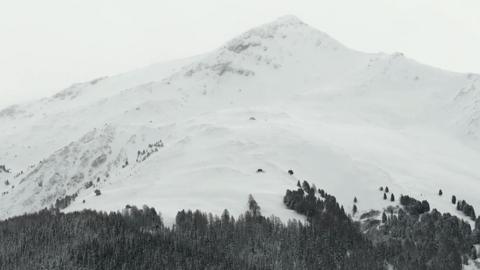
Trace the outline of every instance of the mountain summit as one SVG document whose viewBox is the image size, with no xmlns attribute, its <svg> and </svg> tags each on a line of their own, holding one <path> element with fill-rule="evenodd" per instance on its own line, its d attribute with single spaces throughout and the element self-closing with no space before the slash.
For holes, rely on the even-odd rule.
<svg viewBox="0 0 480 270">
<path fill-rule="evenodd" d="M 352 50 L 293 16 L 286 16 L 246 32 L 207 54 L 168 63 L 161 63 L 127 73 L 73 85 L 54 96 L 30 103 L 12 106 L 0 112 L 0 169 L 0 219 L 53 206 L 69 211 L 90 208 L 104 210 L 121 210 L 126 204 L 155 206 L 170 223 L 178 209 L 200 209 L 220 214 L 227 207 L 235 216 L 245 210 L 244 200 L 253 193 L 266 215 L 273 214 L 285 219 L 296 215 L 281 204 L 284 191 L 304 179 L 335 194 L 345 209 L 351 209 L 354 196 L 359 200 L 359 213 L 398 204 L 382 199 L 377 187 L 388 186 L 394 194 L 411 194 L 431 202 L 433 208 L 460 215 L 448 201 L 436 194 L 440 188 L 447 194 L 461 194 L 464 199 L 478 207 L 480 202 L 476 192 L 480 184 L 480 153 L 477 144 L 480 127 L 480 80 L 478 75 L 448 72 L 418 63 L 400 54 L 368 54 Z"/>
<path fill-rule="evenodd" d="M 309 26 L 293 16 L 284 16 L 272 22 L 252 29 L 233 39 L 217 50 L 209 54 L 200 62 L 191 67 L 187 72 L 188 75 L 192 75 L 197 71 L 207 68 L 213 69 L 218 75 L 222 75 L 226 72 L 231 72 L 247 76 L 254 75 L 256 70 L 252 69 L 252 64 L 258 67 L 254 69 L 270 67 L 268 68 L 278 69 L 287 64 L 292 68 L 292 63 L 287 62 L 308 62 L 312 63 L 316 59 L 320 60 L 324 57 L 328 57 L 339 53 L 334 51 L 345 50 L 345 47 L 325 34 Z"/>
<path fill-rule="evenodd" d="M 294 16 L 288 15 L 280 18 L 274 21 L 252 29 L 242 34 L 238 37 L 227 43 L 226 48 L 231 51 L 239 53 L 248 48 L 253 47 L 264 47 L 271 44 L 277 44 L 286 47 L 296 44 L 320 46 L 322 43 L 327 44 L 335 48 L 344 46 L 334 40 L 324 33 L 311 27 Z M 313 41 L 313 45 L 308 43 Z"/>
</svg>

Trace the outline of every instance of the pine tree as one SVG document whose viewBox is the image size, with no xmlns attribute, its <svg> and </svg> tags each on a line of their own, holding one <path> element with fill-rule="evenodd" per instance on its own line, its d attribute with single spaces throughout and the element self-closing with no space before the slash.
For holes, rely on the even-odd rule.
<svg viewBox="0 0 480 270">
<path fill-rule="evenodd" d="M 385 190 L 384 189 L 382 185 L 379 189 L 381 191 Z"/>
<path fill-rule="evenodd" d="M 249 209 L 253 216 L 256 217 L 261 215 L 260 208 L 260 207 L 251 194 L 250 194 L 248 199 L 248 203 Z"/>
<path fill-rule="evenodd" d="M 443 195 L 443 191 L 440 189 L 438 193 L 439 196 L 442 196 Z"/>
<path fill-rule="evenodd" d="M 389 189 L 387 185 L 385 188 L 385 193 L 389 193 Z"/>
<path fill-rule="evenodd" d="M 307 181 L 303 181 L 302 186 L 303 190 L 308 193 L 309 192 L 311 188 L 310 189 L 310 185 Z"/>
<path fill-rule="evenodd" d="M 395 201 L 395 197 L 393 193 L 392 193 L 390 197 L 390 201 L 393 202 Z"/>
<path fill-rule="evenodd" d="M 358 202 L 357 197 L 354 197 L 354 201 L 353 199 L 354 203 L 357 203 Z"/>
<path fill-rule="evenodd" d="M 451 200 L 452 204 L 456 204 L 456 196 L 454 195 L 452 195 L 452 199 Z"/>
<path fill-rule="evenodd" d="M 353 215 L 355 215 L 358 211 L 358 209 L 356 205 L 354 203 L 352 211 Z"/>
<path fill-rule="evenodd" d="M 385 192 L 383 195 L 383 199 L 386 200 L 387 200 L 387 196 Z"/>
<path fill-rule="evenodd" d="M 477 251 L 476 247 L 472 247 L 471 250 L 471 255 L 470 253 L 472 260 L 476 260 L 478 258 Z"/>
<path fill-rule="evenodd" d="M 387 219 L 387 214 L 386 216 L 385 212 L 383 212 L 382 217 L 382 223 L 386 223 Z"/>
<path fill-rule="evenodd" d="M 230 214 L 228 210 L 226 209 L 225 209 L 222 214 L 221 219 L 222 223 L 224 224 L 229 223 L 230 219 Z"/>
</svg>

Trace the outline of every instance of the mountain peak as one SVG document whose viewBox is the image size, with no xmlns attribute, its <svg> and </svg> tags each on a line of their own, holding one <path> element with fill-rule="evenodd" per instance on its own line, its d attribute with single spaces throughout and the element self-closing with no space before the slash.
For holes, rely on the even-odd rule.
<svg viewBox="0 0 480 270">
<path fill-rule="evenodd" d="M 279 69 L 286 63 L 304 63 L 312 61 L 312 57 L 318 59 L 320 63 L 327 57 L 336 51 L 341 51 L 346 48 L 340 43 L 326 34 L 308 25 L 295 16 L 290 15 L 280 17 L 273 21 L 253 28 L 245 32 L 233 39 L 229 41 L 223 46 L 209 54 L 198 62 L 193 63 L 185 67 L 180 73 L 188 77 L 190 77 L 202 71 L 209 74 L 215 74 L 219 76 L 229 73 L 233 73 L 243 76 L 254 76 L 259 68 L 261 69 L 268 66 L 274 69 Z"/>
<path fill-rule="evenodd" d="M 280 17 L 279 17 L 275 20 L 271 22 L 271 24 L 282 25 L 305 25 L 307 24 L 294 15 L 285 15 Z"/>
<path fill-rule="evenodd" d="M 285 46 L 307 45 L 308 46 L 312 44 L 316 46 L 321 43 L 331 48 L 339 48 L 344 46 L 326 34 L 308 25 L 294 15 L 286 15 L 280 17 L 273 21 L 253 28 L 227 43 L 226 46 L 230 51 L 239 52 L 251 47 L 271 46 L 273 41 L 278 44 L 282 44 Z"/>
</svg>

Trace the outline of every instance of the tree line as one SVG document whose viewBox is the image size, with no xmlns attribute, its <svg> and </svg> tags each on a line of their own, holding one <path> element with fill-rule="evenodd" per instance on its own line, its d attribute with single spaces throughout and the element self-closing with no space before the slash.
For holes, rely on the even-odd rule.
<svg viewBox="0 0 480 270">
<path fill-rule="evenodd" d="M 413 198 L 407 199 L 408 203 L 396 212 L 391 211 L 381 224 L 373 227 L 367 232 L 359 222 L 354 221 L 333 196 L 305 181 L 292 190 L 287 190 L 283 200 L 286 207 L 305 216 L 305 221 L 291 220 L 285 223 L 276 217 L 262 216 L 261 207 L 251 195 L 248 199 L 246 212 L 235 218 L 226 210 L 219 216 L 197 210 L 182 210 L 178 212 L 173 226 L 165 226 L 161 216 L 154 208 L 127 206 L 123 211 L 109 213 L 87 210 L 65 214 L 55 208 L 12 218 L 0 222 L 0 269 L 10 270 L 51 269 L 95 270 L 100 269 L 314 269 L 355 269 L 364 270 L 386 269 L 391 265 L 395 269 L 460 270 L 463 262 L 474 257 L 471 246 L 479 241 L 480 221 L 472 231 L 468 224 L 451 215 L 427 210 L 424 203 L 420 202 L 421 209 Z"/>
</svg>

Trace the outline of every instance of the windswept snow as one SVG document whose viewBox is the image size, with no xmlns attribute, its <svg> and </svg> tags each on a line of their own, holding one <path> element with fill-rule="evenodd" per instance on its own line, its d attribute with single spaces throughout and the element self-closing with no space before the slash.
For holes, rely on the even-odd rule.
<svg viewBox="0 0 480 270">
<path fill-rule="evenodd" d="M 283 206 L 282 197 L 287 188 L 293 188 L 298 180 L 307 180 L 337 197 L 348 211 L 356 195 L 360 212 L 384 207 L 393 203 L 383 200 L 379 187 L 386 186 L 398 197 L 401 193 L 428 200 L 432 207 L 461 215 L 449 201 L 452 194 L 480 208 L 480 153 L 477 145 L 480 128 L 480 75 L 453 73 L 420 64 L 400 54 L 367 54 L 349 49 L 327 35 L 289 15 L 249 31 L 207 54 L 74 85 L 52 97 L 27 104 L 13 106 L 0 111 L 0 165 L 4 164 L 11 172 L 0 172 L 0 219 L 49 207 L 59 198 L 77 193 L 78 197 L 65 211 L 87 208 L 116 211 L 128 204 L 155 206 L 169 222 L 183 207 L 219 213 L 227 207 L 234 215 L 245 211 L 248 194 L 252 193 L 266 215 L 274 214 L 284 219 L 299 217 Z M 95 196 L 94 189 L 102 190 L 100 196 Z M 294 169 L 295 175 L 288 175 L 288 169 Z M 442 197 L 437 195 L 439 188 L 445 193 Z M 255 173 L 260 167 L 266 173 Z"/>
</svg>

